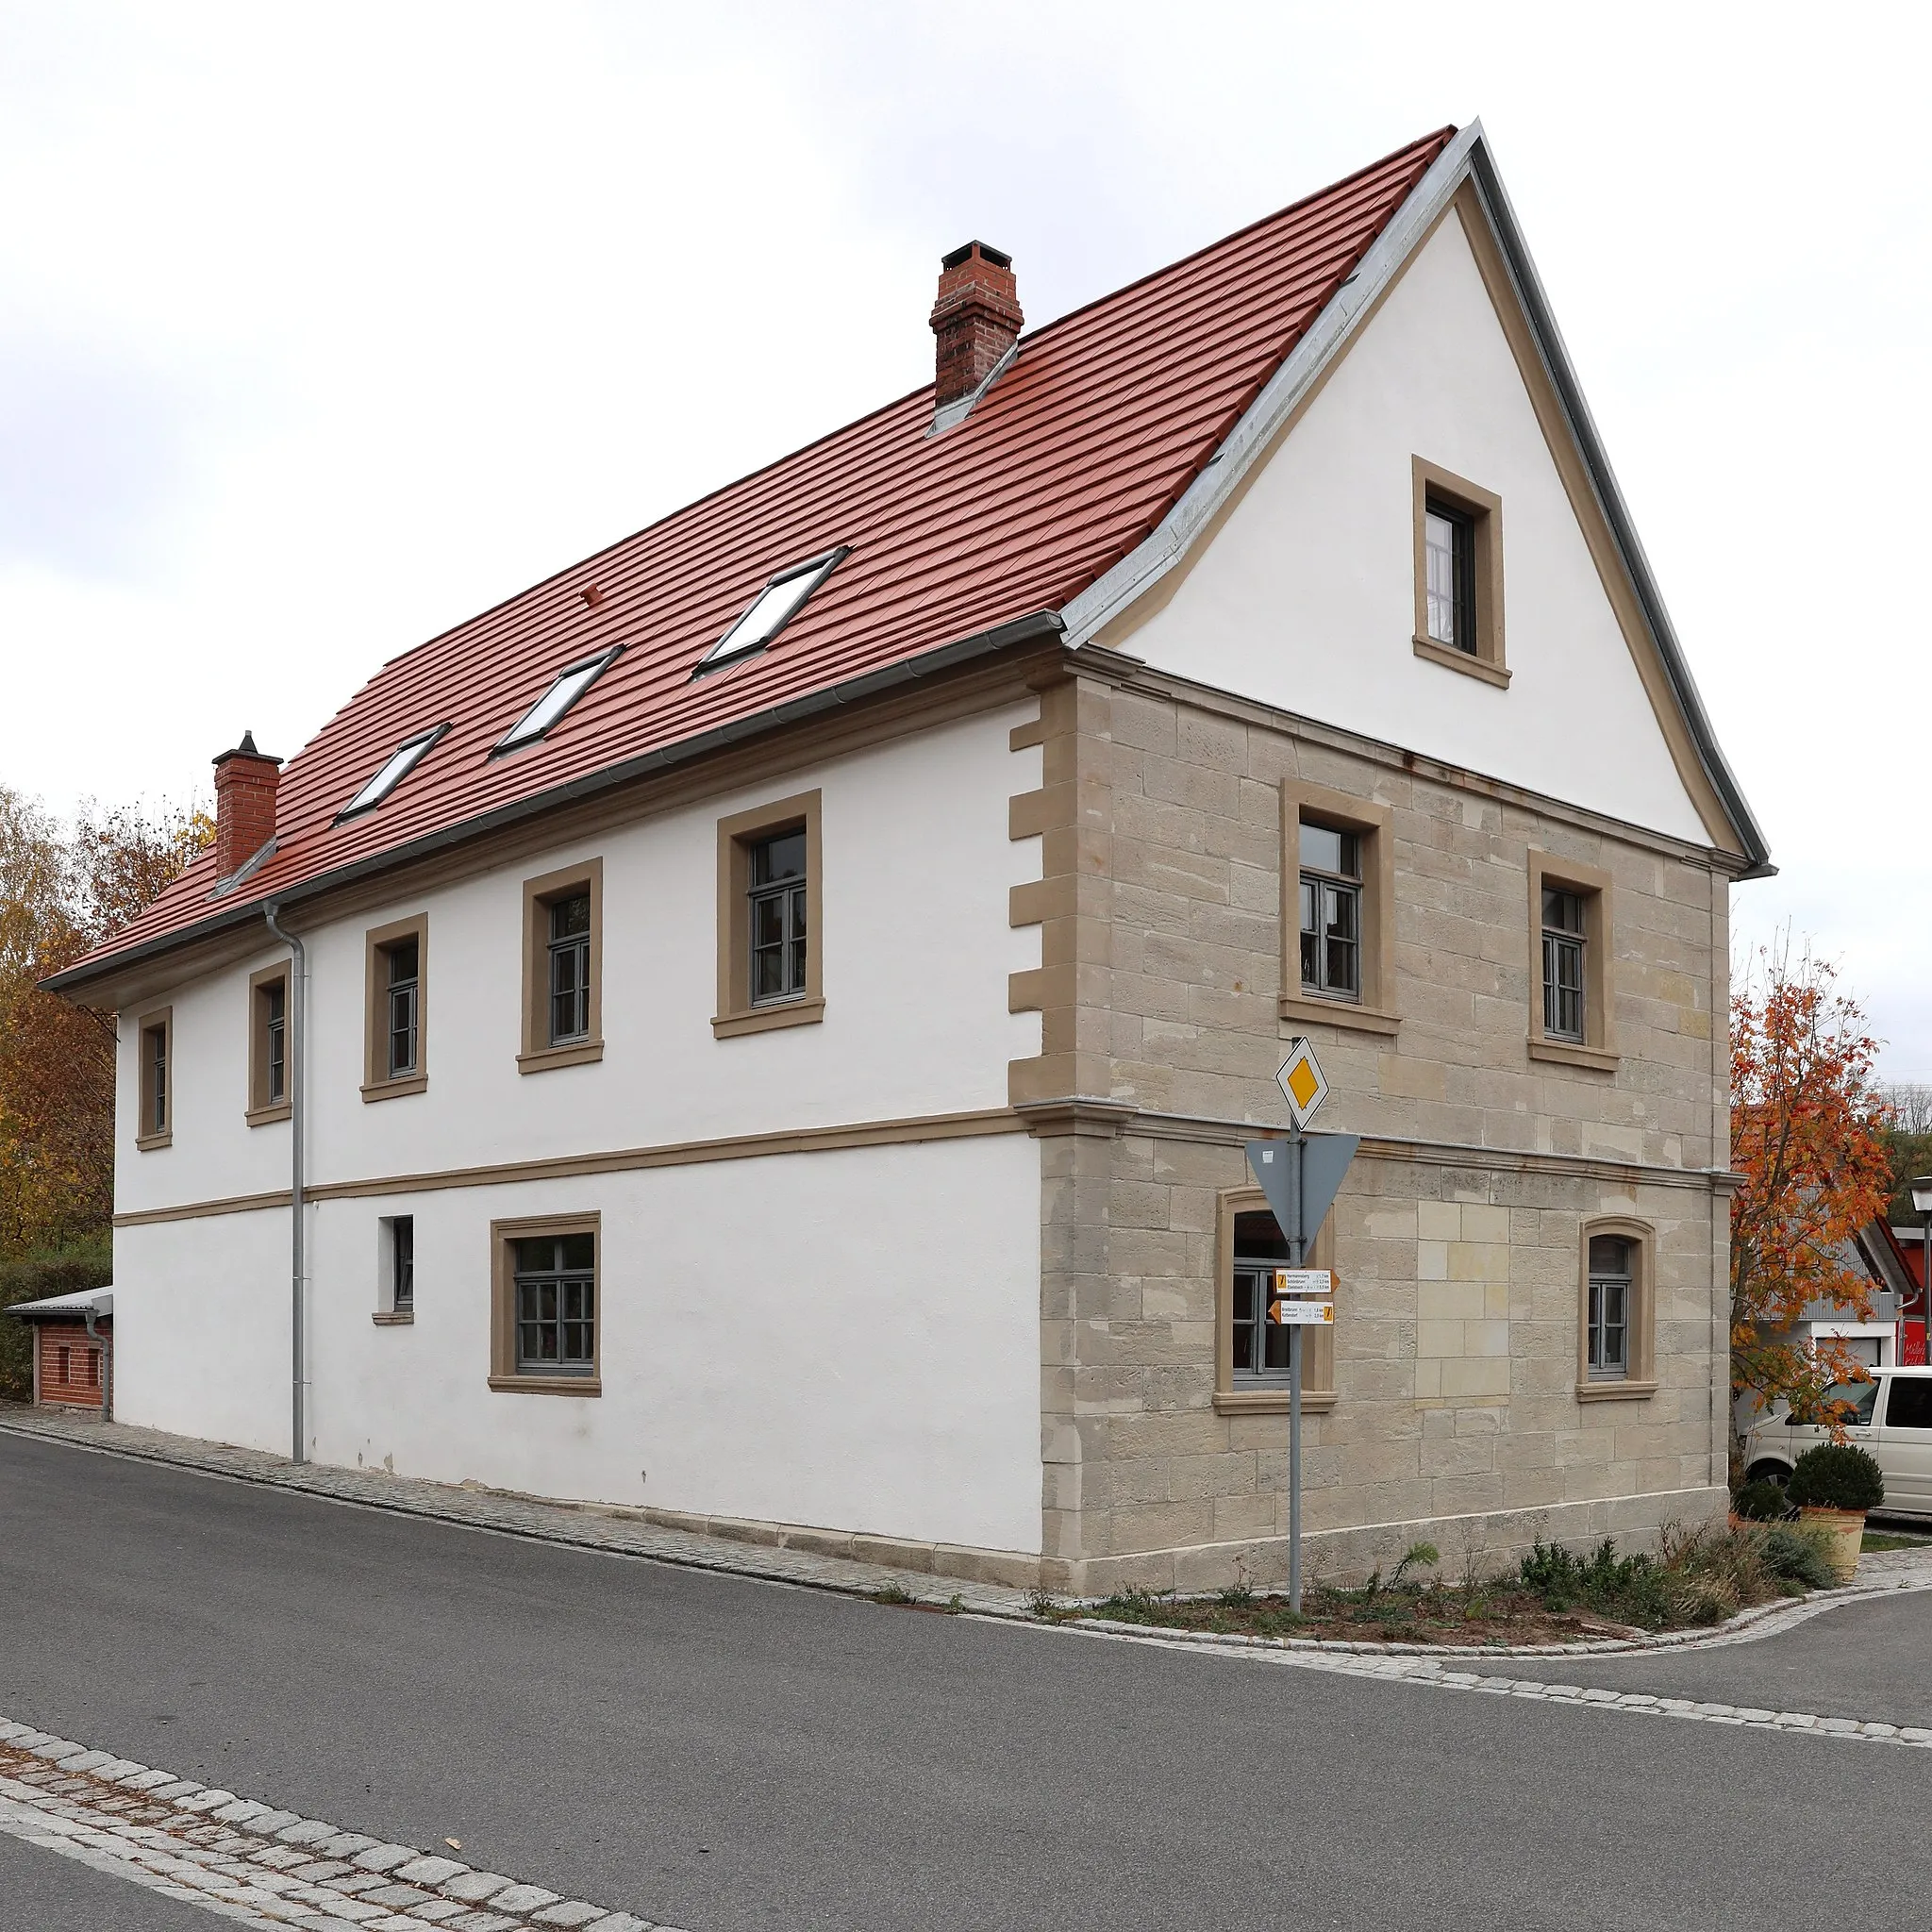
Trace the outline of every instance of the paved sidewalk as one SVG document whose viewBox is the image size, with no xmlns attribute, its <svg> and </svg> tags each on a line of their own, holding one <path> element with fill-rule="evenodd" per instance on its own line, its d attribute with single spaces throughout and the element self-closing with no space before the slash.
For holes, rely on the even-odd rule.
<svg viewBox="0 0 1932 1932">
<path fill-rule="evenodd" d="M 437 1521 L 700 1569 L 864 1596 L 895 1591 L 917 1603 L 1002 1616 L 1029 1615 L 1026 1591 L 787 1548 L 660 1527 L 618 1506 L 558 1503 L 475 1487 L 448 1485 L 371 1470 L 295 1463 L 277 1455 L 14 1404 L 0 1404 L 0 1430 L 132 1457 L 202 1473 Z"/>
</svg>

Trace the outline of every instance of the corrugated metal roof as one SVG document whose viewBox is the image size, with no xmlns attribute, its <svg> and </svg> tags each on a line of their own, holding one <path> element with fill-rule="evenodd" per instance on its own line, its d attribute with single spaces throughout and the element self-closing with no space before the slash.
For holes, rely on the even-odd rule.
<svg viewBox="0 0 1932 1932">
<path fill-rule="evenodd" d="M 1192 480 L 1455 133 L 1446 128 L 1176 263 L 1035 331 L 964 425 L 933 437 L 930 385 L 682 509 L 385 665 L 282 773 L 275 849 L 226 902 L 211 900 L 213 858 L 204 858 L 112 941 L 54 982 L 74 987 L 118 958 L 182 935 L 211 915 L 265 900 L 636 759 L 1067 602 L 1141 541 Z M 841 545 L 852 551 L 765 651 L 695 681 L 692 669 L 775 571 Z M 491 748 L 565 667 L 616 642 L 624 654 L 542 741 L 493 759 Z M 338 825 L 335 815 L 406 739 L 444 723 L 452 728 L 377 808 Z"/>
</svg>

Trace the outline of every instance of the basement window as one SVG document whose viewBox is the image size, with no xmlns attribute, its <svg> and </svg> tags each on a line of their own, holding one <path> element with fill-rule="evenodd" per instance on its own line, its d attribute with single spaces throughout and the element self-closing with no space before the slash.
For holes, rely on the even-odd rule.
<svg viewBox="0 0 1932 1932">
<path fill-rule="evenodd" d="M 450 728 L 446 723 L 405 741 L 381 767 L 337 815 L 337 824 L 372 809 L 382 803 Z"/>
<path fill-rule="evenodd" d="M 567 667 L 557 675 L 552 685 L 494 746 L 491 756 L 502 754 L 545 736 L 583 695 L 622 651 L 621 644 Z"/>
<path fill-rule="evenodd" d="M 763 647 L 778 633 L 849 552 L 849 546 L 841 546 L 805 562 L 789 567 L 771 577 L 750 606 L 703 658 L 692 675 L 697 675 Z"/>
</svg>

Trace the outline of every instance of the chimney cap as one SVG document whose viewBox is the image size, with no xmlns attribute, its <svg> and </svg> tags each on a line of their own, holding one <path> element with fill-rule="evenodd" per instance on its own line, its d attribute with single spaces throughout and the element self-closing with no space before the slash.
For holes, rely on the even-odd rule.
<svg viewBox="0 0 1932 1932">
<path fill-rule="evenodd" d="M 245 729 L 239 745 L 219 755 L 212 762 L 218 770 L 230 759 L 241 758 L 279 766 L 284 760 L 280 758 L 260 753 L 255 743 L 251 730 Z"/>
<path fill-rule="evenodd" d="M 1012 264 L 1012 257 L 975 239 L 941 257 L 941 270 L 949 270 L 962 265 L 976 255 L 997 268 L 1009 269 Z"/>
</svg>

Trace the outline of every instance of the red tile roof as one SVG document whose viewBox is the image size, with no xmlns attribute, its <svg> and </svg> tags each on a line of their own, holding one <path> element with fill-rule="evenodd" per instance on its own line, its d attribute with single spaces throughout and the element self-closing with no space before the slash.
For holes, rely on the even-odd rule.
<svg viewBox="0 0 1932 1932">
<path fill-rule="evenodd" d="M 227 898 L 212 901 L 213 858 L 199 859 L 145 914 L 55 983 L 74 987 L 135 948 L 146 952 L 216 915 L 232 913 L 637 759 L 1067 602 L 1141 543 L 1183 493 L 1453 136 L 1446 128 L 1245 229 L 1024 337 L 1018 356 L 963 425 L 933 438 L 930 385 L 697 502 L 386 664 L 287 767 L 279 783 L 276 851 Z M 844 543 L 851 553 L 765 652 L 696 681 L 691 670 L 774 571 Z M 488 753 L 561 669 L 616 641 L 625 652 L 545 739 L 503 758 Z M 378 808 L 339 825 L 335 815 L 407 738 L 446 722 L 452 728 Z"/>
</svg>

